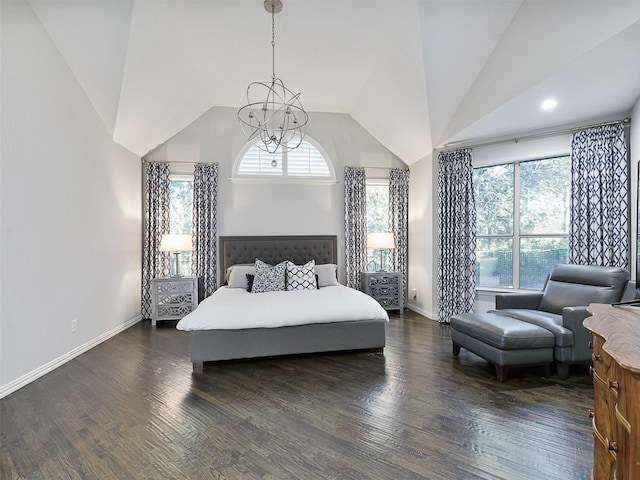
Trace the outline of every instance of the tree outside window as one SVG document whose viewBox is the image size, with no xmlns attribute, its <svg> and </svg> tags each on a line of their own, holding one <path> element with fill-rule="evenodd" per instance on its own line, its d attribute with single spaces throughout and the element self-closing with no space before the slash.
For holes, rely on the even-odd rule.
<svg viewBox="0 0 640 480">
<path fill-rule="evenodd" d="M 170 233 L 175 234 L 192 234 L 193 190 L 193 180 L 177 179 L 170 179 L 169 193 L 170 205 Z M 191 252 L 181 252 L 178 256 L 180 264 L 180 273 L 191 272 Z M 172 271 L 176 271 L 175 259 L 175 255 L 171 255 Z"/>
<path fill-rule="evenodd" d="M 474 169 L 474 185 L 477 214 L 477 285 L 481 287 L 499 287 L 533 289 L 541 289 L 553 265 L 567 262 L 571 180 L 570 157 L 565 156 L 553 158 L 520 162 Z"/>
<path fill-rule="evenodd" d="M 366 183 L 367 233 L 378 232 L 389 232 L 389 188 L 388 181 L 377 180 Z M 377 271 L 389 265 L 389 250 L 383 250 L 382 265 L 380 265 L 380 249 L 367 249 L 368 258 L 367 259 L 368 271 Z"/>
</svg>

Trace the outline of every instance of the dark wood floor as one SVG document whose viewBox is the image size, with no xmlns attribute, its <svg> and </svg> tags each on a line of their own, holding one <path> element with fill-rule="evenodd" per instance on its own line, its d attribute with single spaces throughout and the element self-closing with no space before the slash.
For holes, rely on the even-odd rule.
<svg viewBox="0 0 640 480">
<path fill-rule="evenodd" d="M 493 370 L 483 361 L 463 349 L 459 358 L 452 357 L 449 328 L 407 311 L 403 317 L 394 316 L 389 325 L 385 353 L 347 353 L 207 364 L 203 374 L 193 374 L 188 358 L 188 336 L 167 323 L 154 328 L 144 321 L 1 400 L 1 479 L 373 479 L 559 479 L 587 479 L 591 463 L 592 435 L 587 410 L 593 406 L 592 384 L 585 371 L 575 371 L 568 381 L 542 377 L 541 369 L 517 370 L 506 384 L 496 382 Z"/>
</svg>

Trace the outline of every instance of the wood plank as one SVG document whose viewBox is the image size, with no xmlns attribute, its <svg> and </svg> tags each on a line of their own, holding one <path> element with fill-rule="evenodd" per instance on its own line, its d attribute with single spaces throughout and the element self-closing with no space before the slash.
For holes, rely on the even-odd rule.
<svg viewBox="0 0 640 480">
<path fill-rule="evenodd" d="M 353 352 L 209 363 L 202 373 L 193 373 L 188 353 L 188 335 L 173 328 L 176 322 L 166 322 L 152 329 L 149 322 L 142 322 L 1 400 L 0 476 L 4 479 L 110 478 L 277 479 L 298 478 L 371 479 L 587 479 L 592 461 L 592 432 L 586 409 L 593 408 L 592 383 L 585 370 L 565 381 L 542 377 L 542 369 L 514 369 L 506 383 L 498 383 L 490 364 L 463 349 L 459 357 L 452 357 L 449 328 L 408 311 L 402 315 L 392 314 L 384 353 Z"/>
</svg>

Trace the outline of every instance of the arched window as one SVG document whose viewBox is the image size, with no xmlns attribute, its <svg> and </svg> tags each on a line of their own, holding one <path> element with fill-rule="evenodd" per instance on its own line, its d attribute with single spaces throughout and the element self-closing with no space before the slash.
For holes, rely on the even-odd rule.
<svg viewBox="0 0 640 480">
<path fill-rule="evenodd" d="M 287 151 L 277 150 L 273 155 L 258 148 L 257 143 L 247 145 L 240 154 L 234 166 L 233 175 L 234 180 L 275 179 L 292 181 L 335 182 L 335 174 L 333 166 L 326 153 L 316 141 L 306 136 L 298 147 L 293 150 Z"/>
</svg>

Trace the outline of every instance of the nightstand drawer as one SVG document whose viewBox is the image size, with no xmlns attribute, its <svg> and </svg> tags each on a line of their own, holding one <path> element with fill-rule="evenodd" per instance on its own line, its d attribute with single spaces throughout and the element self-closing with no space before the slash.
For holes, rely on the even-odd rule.
<svg viewBox="0 0 640 480">
<path fill-rule="evenodd" d="M 192 311 L 197 307 L 199 299 L 199 281 L 198 277 L 164 277 L 152 279 L 152 325 L 156 325 L 156 321 L 169 320 L 179 320 Z"/>
<path fill-rule="evenodd" d="M 404 298 L 401 273 L 397 272 L 361 272 L 361 290 L 378 301 L 382 307 L 388 310 L 398 310 L 402 311 Z"/>
</svg>

